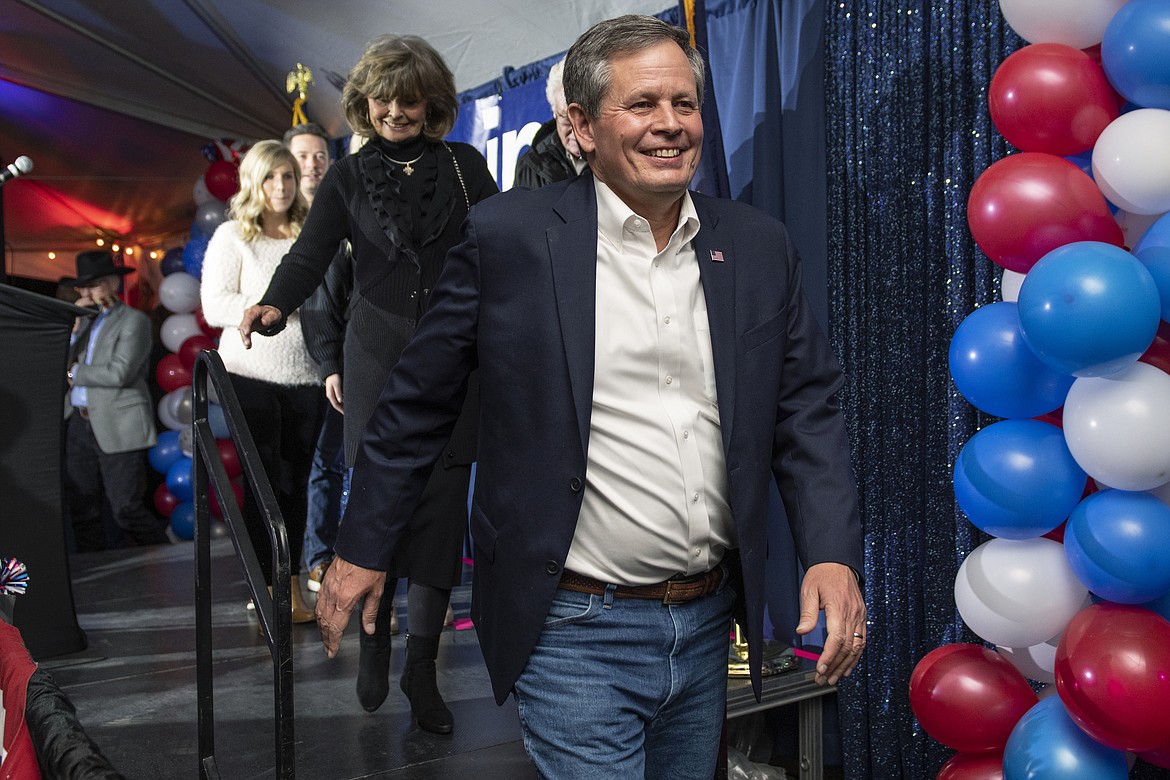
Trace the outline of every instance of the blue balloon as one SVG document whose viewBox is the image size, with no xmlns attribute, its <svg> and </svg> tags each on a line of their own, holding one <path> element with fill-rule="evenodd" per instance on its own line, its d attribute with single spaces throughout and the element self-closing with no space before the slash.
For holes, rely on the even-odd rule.
<svg viewBox="0 0 1170 780">
<path fill-rule="evenodd" d="M 956 460 L 954 472 L 954 492 L 957 501 L 972 523 L 987 533 L 1003 539 L 1022 540 L 1040 536 L 1057 528 L 1068 516 L 1083 495 L 1087 476 L 1074 460 L 1058 427 L 1036 420 L 1005 420 L 990 425 L 978 432 L 965 444 Z"/>
<path fill-rule="evenodd" d="M 166 478 L 166 483 L 169 490 L 180 502 L 193 501 L 193 462 L 191 458 L 183 456 L 174 462 L 167 471 Z"/>
<path fill-rule="evenodd" d="M 1004 780 L 1126 780 L 1129 770 L 1125 753 L 1105 746 L 1094 740 L 1076 725 L 1058 697 L 1050 696 L 1032 707 L 1017 723 L 1013 729 L 1004 750 Z"/>
<path fill-rule="evenodd" d="M 1133 249 L 1135 255 L 1142 254 L 1145 250 L 1155 247 L 1170 247 L 1170 213 L 1159 218 L 1147 229 Z"/>
<path fill-rule="evenodd" d="M 192 234 L 184 248 L 182 253 L 184 269 L 197 279 L 201 278 L 203 260 L 209 240 L 207 236 L 201 234 L 197 235 Z"/>
<path fill-rule="evenodd" d="M 230 438 L 230 433 L 224 412 L 219 404 L 209 402 L 208 407 L 208 423 L 215 439 L 221 439 Z"/>
<path fill-rule="evenodd" d="M 153 469 L 161 474 L 167 474 L 169 469 L 174 462 L 183 456 L 180 440 L 180 431 L 166 430 L 158 435 L 156 445 L 148 449 L 148 460 Z"/>
<path fill-rule="evenodd" d="M 1165 55 L 1170 49 L 1170 6 L 1163 0 L 1130 0 L 1114 14 L 1104 33 L 1101 45 L 1101 62 L 1109 81 L 1123 97 L 1145 108 L 1170 109 L 1170 59 Z"/>
<path fill-rule="evenodd" d="M 1073 510 L 1066 527 L 1064 543 L 1071 568 L 1081 582 L 1094 593 L 1111 602 L 1123 604 L 1141 604 L 1164 596 L 1170 589 L 1170 508 L 1149 493 L 1107 490 L 1088 496 Z"/>
<path fill-rule="evenodd" d="M 1150 273 L 1158 290 L 1160 305 L 1160 313 L 1161 319 L 1170 322 L 1170 246 L 1154 246 L 1145 249 L 1135 254 Z"/>
<path fill-rule="evenodd" d="M 1070 375 L 1057 373 L 1040 360 L 1024 341 L 1020 331 L 1017 305 L 1012 302 L 996 302 L 973 311 L 958 327 L 952 339 L 949 354 L 950 370 L 957 389 L 975 407 L 994 416 L 1005 418 L 1031 418 L 1049 413 L 1061 406 L 1075 378 Z"/>
<path fill-rule="evenodd" d="M 166 251 L 160 263 L 160 272 L 165 276 L 177 272 L 185 271 L 183 260 L 183 247 L 175 247 Z"/>
<path fill-rule="evenodd" d="M 1149 347 L 1157 331 L 1161 310 L 1157 287 L 1150 273 L 1142 263 L 1125 250 L 1100 242 L 1083 241 L 1071 243 L 1054 249 L 1039 260 L 1025 276 L 1018 297 L 1020 327 L 1025 341 L 1041 360 L 1056 372 L 1080 376 L 1105 376 L 1132 365 Z"/>
<path fill-rule="evenodd" d="M 186 540 L 193 540 L 195 528 L 195 510 L 193 502 L 185 501 L 176 505 L 170 517 L 170 523 L 171 529 L 178 538 Z"/>
</svg>

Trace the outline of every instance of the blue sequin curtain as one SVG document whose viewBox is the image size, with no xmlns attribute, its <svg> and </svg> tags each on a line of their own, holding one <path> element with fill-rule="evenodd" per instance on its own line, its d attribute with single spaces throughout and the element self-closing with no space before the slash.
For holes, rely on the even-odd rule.
<svg viewBox="0 0 1170 780">
<path fill-rule="evenodd" d="M 984 539 L 955 506 L 951 480 L 953 463 L 962 444 L 986 421 L 953 389 L 946 356 L 954 329 L 971 310 L 996 298 L 999 270 L 975 247 L 966 223 L 966 198 L 977 176 L 1008 150 L 991 125 L 986 100 L 991 76 L 1000 62 L 1023 43 L 1002 20 L 997 0 L 939 0 L 935 2 L 829 1 L 826 5 L 826 112 L 827 118 L 830 333 L 848 377 L 842 396 L 853 442 L 866 540 L 866 598 L 871 620 L 863 665 L 839 693 L 847 778 L 932 778 L 952 752 L 929 738 L 914 722 L 907 689 L 914 665 L 931 649 L 950 642 L 981 641 L 964 628 L 954 605 L 953 584 L 960 562 Z"/>
</svg>

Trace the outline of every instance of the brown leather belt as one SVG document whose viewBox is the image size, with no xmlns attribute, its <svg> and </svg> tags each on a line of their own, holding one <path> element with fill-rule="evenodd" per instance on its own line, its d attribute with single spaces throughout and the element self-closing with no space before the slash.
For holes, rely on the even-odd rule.
<svg viewBox="0 0 1170 780">
<path fill-rule="evenodd" d="M 722 567 L 718 567 L 703 574 L 689 577 L 672 579 L 653 584 L 638 586 L 617 586 L 614 592 L 616 598 L 657 599 L 664 604 L 679 604 L 691 601 L 714 592 L 722 582 L 723 576 Z M 598 595 L 604 594 L 609 584 L 565 569 L 562 575 L 559 586 L 567 590 Z"/>
<path fill-rule="evenodd" d="M 81 418 L 88 420 L 90 416 L 87 407 L 75 407 Z"/>
</svg>

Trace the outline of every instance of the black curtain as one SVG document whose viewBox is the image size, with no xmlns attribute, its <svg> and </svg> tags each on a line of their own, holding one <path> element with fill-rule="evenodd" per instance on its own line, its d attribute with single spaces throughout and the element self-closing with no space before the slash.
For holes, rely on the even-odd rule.
<svg viewBox="0 0 1170 780">
<path fill-rule="evenodd" d="M 85 638 L 76 621 L 66 550 L 62 502 L 63 422 L 66 363 L 70 332 L 76 314 L 86 312 L 68 303 L 6 285 L 0 285 L 0 556 L 19 559 L 27 565 L 29 580 L 27 592 L 14 600 L 13 623 L 21 632 L 26 646 L 35 660 L 85 649 Z"/>
</svg>

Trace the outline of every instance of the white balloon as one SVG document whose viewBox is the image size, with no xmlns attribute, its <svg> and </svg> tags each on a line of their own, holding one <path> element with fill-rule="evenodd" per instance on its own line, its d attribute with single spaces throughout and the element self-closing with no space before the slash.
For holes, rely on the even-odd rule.
<svg viewBox="0 0 1170 780">
<path fill-rule="evenodd" d="M 215 232 L 215 228 L 226 220 L 226 208 L 223 202 L 214 199 L 198 206 L 196 210 L 195 223 L 199 225 L 205 235 L 210 236 Z"/>
<path fill-rule="evenodd" d="M 170 430 L 181 431 L 184 427 L 188 427 L 179 421 L 175 416 L 171 406 L 170 393 L 160 399 L 157 408 L 158 417 L 163 426 Z"/>
<path fill-rule="evenodd" d="M 1114 217 L 1122 229 L 1125 246 L 1129 248 L 1135 247 L 1150 227 L 1166 214 L 1160 213 L 1149 215 L 1142 215 L 1120 210 Z"/>
<path fill-rule="evenodd" d="M 1063 430 L 1070 451 L 1076 461 L 1091 477 L 1116 489 L 1134 491 L 1150 490 L 1170 482 L 1170 376 L 1153 366 L 1139 362 L 1109 376 L 1077 378 L 1066 397 L 1063 415 Z"/>
<path fill-rule="evenodd" d="M 185 272 L 174 272 L 164 277 L 159 288 L 159 300 L 165 308 L 173 313 L 189 313 L 194 311 L 200 303 L 200 281 L 190 274 Z"/>
<path fill-rule="evenodd" d="M 181 450 L 184 456 L 189 458 L 193 457 L 193 430 L 189 425 L 180 431 L 179 441 Z"/>
<path fill-rule="evenodd" d="M 210 192 L 207 187 L 204 175 L 200 175 L 196 180 L 193 189 L 193 199 L 197 206 L 212 201 L 217 200 Z"/>
<path fill-rule="evenodd" d="M 183 342 L 190 336 L 202 333 L 194 314 L 188 313 L 177 313 L 169 316 L 163 321 L 160 331 L 160 337 L 165 347 L 172 352 L 178 352 Z"/>
<path fill-rule="evenodd" d="M 1003 12 L 1003 17 L 1022 38 L 1030 43 L 1063 43 L 1078 49 L 1085 49 L 1100 43 L 1113 16 L 1129 0 L 999 0 L 999 10 Z"/>
<path fill-rule="evenodd" d="M 1043 537 L 1025 540 L 992 539 L 973 550 L 960 567 L 955 583 L 955 602 L 961 617 L 971 630 L 990 643 L 1011 647 L 1030 647 L 1046 641 L 1062 632 L 1071 618 L 1083 607 L 1088 591 L 1076 577 L 1069 564 L 1062 544 Z"/>
<path fill-rule="evenodd" d="M 1025 274 L 1018 273 L 1009 269 L 1004 269 L 1001 278 L 1001 297 L 1004 302 L 1018 302 L 1018 297 L 1020 289 L 1025 278 Z"/>
<path fill-rule="evenodd" d="M 1154 215 L 1170 211 L 1170 145 L 1166 140 L 1170 135 L 1170 110 L 1146 108 L 1132 111 L 1122 115 L 1108 125 L 1098 138 L 1092 153 L 1093 178 L 1106 198 L 1121 209 L 1139 215 Z"/>
<path fill-rule="evenodd" d="M 1056 652 L 1058 643 L 1058 637 L 1032 646 L 1023 648 L 1015 647 L 997 646 L 997 652 L 1009 660 L 1024 677 L 1043 683 L 1050 684 L 1055 681 L 1054 672 Z"/>
</svg>

